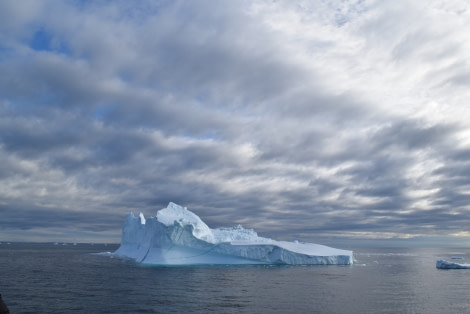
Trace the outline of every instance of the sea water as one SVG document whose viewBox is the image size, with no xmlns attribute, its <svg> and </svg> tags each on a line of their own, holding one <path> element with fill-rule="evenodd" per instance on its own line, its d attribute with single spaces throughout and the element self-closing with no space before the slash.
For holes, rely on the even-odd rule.
<svg viewBox="0 0 470 314">
<path fill-rule="evenodd" d="M 355 249 L 356 264 L 348 266 L 206 266 L 156 267 L 142 266 L 129 261 L 98 253 L 115 250 L 117 245 L 63 244 L 4 244 L 0 244 L 0 292 L 11 313 L 461 313 L 470 312 L 470 270 L 437 270 L 435 264 L 437 259 L 463 258 L 458 262 L 468 262 L 470 258 L 470 249 Z"/>
</svg>

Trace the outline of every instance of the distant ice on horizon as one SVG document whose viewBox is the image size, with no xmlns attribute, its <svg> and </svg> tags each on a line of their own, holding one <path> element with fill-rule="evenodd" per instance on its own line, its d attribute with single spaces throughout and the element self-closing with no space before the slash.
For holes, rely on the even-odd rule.
<svg viewBox="0 0 470 314">
<path fill-rule="evenodd" d="M 171 202 L 167 207 L 158 211 L 156 217 L 145 218 L 141 212 L 138 217 L 132 213 L 128 213 L 123 227 L 121 245 L 112 255 L 120 257 L 130 258 L 139 263 L 161 265 L 227 264 L 280 264 L 303 265 L 312 264 L 335 265 L 348 265 L 353 263 L 353 251 L 336 249 L 322 245 L 309 243 L 278 241 L 258 236 L 253 229 L 245 229 L 240 225 L 236 227 L 211 229 L 195 214 L 186 208 Z"/>
<path fill-rule="evenodd" d="M 436 268 L 441 269 L 470 269 L 470 264 L 466 263 L 457 263 L 444 260 L 438 260 L 436 263 Z"/>
</svg>

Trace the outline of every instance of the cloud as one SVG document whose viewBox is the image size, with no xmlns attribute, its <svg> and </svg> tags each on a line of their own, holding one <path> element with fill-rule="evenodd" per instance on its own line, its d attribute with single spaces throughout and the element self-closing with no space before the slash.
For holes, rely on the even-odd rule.
<svg viewBox="0 0 470 314">
<path fill-rule="evenodd" d="M 213 227 L 241 223 L 262 233 L 286 239 L 301 237 L 305 240 L 336 235 L 368 238 L 442 236 L 465 232 L 468 224 L 468 156 L 470 150 L 466 83 L 468 79 L 466 28 L 470 22 L 468 5 L 463 1 L 450 5 L 444 2 L 384 3 L 375 1 L 281 2 L 142 1 L 138 3 L 34 2 L 27 6 L 10 1 L 0 3 L 0 160 L 0 202 L 6 236 L 22 238 L 24 230 L 53 242 L 64 229 L 80 236 L 119 240 L 120 222 L 128 211 L 142 211 L 151 216 L 171 200 L 191 208 Z"/>
</svg>

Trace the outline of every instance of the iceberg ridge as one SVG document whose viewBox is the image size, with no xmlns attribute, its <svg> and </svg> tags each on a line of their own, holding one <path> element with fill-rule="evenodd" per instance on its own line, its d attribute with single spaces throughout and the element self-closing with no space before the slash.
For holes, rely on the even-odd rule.
<svg viewBox="0 0 470 314">
<path fill-rule="evenodd" d="M 241 226 L 230 228 L 221 228 L 211 229 L 195 214 L 186 208 L 170 202 L 167 207 L 158 211 L 156 217 L 145 218 L 142 214 L 136 216 L 132 213 L 128 214 L 123 226 L 121 246 L 112 254 L 116 256 L 130 258 L 139 263 L 161 265 L 223 264 L 292 264 L 303 265 L 307 264 L 348 265 L 353 263 L 353 252 L 310 243 L 278 241 L 267 238 L 259 237 L 253 229 L 245 229 Z"/>
</svg>

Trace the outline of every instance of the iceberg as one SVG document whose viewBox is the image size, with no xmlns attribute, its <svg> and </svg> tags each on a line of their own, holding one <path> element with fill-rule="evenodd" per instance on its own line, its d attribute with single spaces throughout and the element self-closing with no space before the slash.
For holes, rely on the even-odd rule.
<svg viewBox="0 0 470 314">
<path fill-rule="evenodd" d="M 353 263 L 353 252 L 310 243 L 279 241 L 261 237 L 252 229 L 246 229 L 239 225 L 235 227 L 211 229 L 195 214 L 186 208 L 171 202 L 167 207 L 158 211 L 156 217 L 145 218 L 141 212 L 137 217 L 132 213 L 128 214 L 123 226 L 121 244 L 119 248 L 114 252 L 113 256 L 132 259 L 138 263 L 154 265 L 240 264 L 279 264 L 302 265 L 312 264 L 333 265 L 349 265 Z"/>
<path fill-rule="evenodd" d="M 444 260 L 438 260 L 436 263 L 436 268 L 441 269 L 470 269 L 470 264 L 464 263 L 457 263 Z"/>
</svg>

